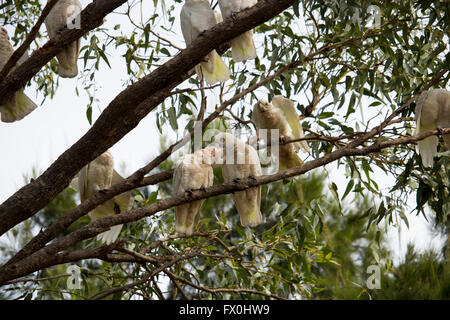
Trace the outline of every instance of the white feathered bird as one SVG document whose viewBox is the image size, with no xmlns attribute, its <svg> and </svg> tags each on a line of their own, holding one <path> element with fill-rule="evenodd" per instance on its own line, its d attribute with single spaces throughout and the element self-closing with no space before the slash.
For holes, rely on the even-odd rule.
<svg viewBox="0 0 450 320">
<path fill-rule="evenodd" d="M 220 133 L 214 138 L 215 143 L 222 150 L 223 156 L 222 174 L 225 182 L 229 182 L 245 178 L 261 176 L 262 172 L 259 158 L 256 150 L 233 135 L 228 133 Z M 260 210 L 261 200 L 261 186 L 257 186 L 246 190 L 233 193 L 232 196 L 237 210 L 240 216 L 240 221 L 243 226 L 253 227 L 259 225 L 262 221 L 262 215 Z"/>
<path fill-rule="evenodd" d="M 77 0 L 59 0 L 54 6 L 46 18 L 45 23 L 49 37 L 52 40 L 56 38 L 61 30 L 82 10 L 82 4 Z M 80 38 L 67 46 L 56 56 L 58 61 L 58 75 L 64 78 L 75 78 L 78 74 L 78 68 L 77 63 L 80 47 Z"/>
<path fill-rule="evenodd" d="M 416 120 L 416 133 L 418 134 L 439 128 L 450 128 L 450 91 L 443 89 L 432 89 L 422 93 L 417 101 L 415 110 Z M 417 151 L 421 156 L 423 165 L 427 167 L 432 167 L 434 162 L 433 158 L 437 155 L 437 146 L 439 142 L 438 137 L 433 135 L 417 142 Z M 450 149 L 450 134 L 442 136 L 448 149 Z"/>
<path fill-rule="evenodd" d="M 271 139 L 271 129 L 279 129 L 279 137 L 287 141 L 304 138 L 303 129 L 296 111 L 294 102 L 280 95 L 276 95 L 272 100 L 272 104 L 264 100 L 259 100 L 254 106 L 252 114 L 252 120 L 256 126 L 258 135 L 261 129 L 267 129 L 267 134 L 261 136 L 266 144 L 270 143 Z M 279 146 L 279 154 L 280 170 L 302 165 L 303 163 L 296 152 L 300 149 L 305 152 L 311 151 L 305 140 L 297 142 Z"/>
<path fill-rule="evenodd" d="M 80 192 L 80 196 L 82 203 L 90 197 L 101 190 L 107 189 L 113 185 L 122 181 L 123 179 L 114 169 L 114 163 L 113 158 L 110 152 L 106 151 L 79 171 L 78 177 L 71 182 L 71 187 Z M 127 211 L 133 206 L 133 200 L 131 195 L 131 191 L 120 194 L 101 204 L 88 213 L 93 222 L 98 219 Z M 108 231 L 98 234 L 97 239 L 104 243 L 109 244 L 113 243 L 118 237 L 123 225 L 114 225 Z"/>
<path fill-rule="evenodd" d="M 8 99 L 4 101 L 0 108 L 1 121 L 6 122 L 12 122 L 17 121 L 22 119 L 38 107 L 28 96 L 24 94 L 23 90 L 25 89 L 21 88 L 10 96 Z M 9 37 L 6 29 L 2 27 L 0 29 L 0 70 L 2 70 L 14 52 L 14 49 L 9 41 Z M 18 65 L 24 62 L 27 58 L 27 54 L 24 54 L 18 61 Z"/>
<path fill-rule="evenodd" d="M 256 58 L 257 55 L 253 37 L 253 30 L 250 30 L 233 39 L 230 43 L 232 50 L 232 57 L 235 62 L 239 62 Z M 257 2 L 257 0 L 217 0 L 223 17 L 227 18 L 238 12 L 250 7 L 254 6 Z"/>
<path fill-rule="evenodd" d="M 217 24 L 215 13 L 210 6 L 209 2 L 205 0 L 186 0 L 186 1 L 182 8 L 180 17 L 182 33 L 187 46 L 191 44 L 193 40 L 199 36 L 203 32 Z M 230 76 L 230 71 L 215 50 L 214 50 L 204 57 L 204 61 L 195 67 L 195 69 L 200 79 L 205 79 L 206 83 L 211 85 L 217 82 L 224 82 L 228 80 Z"/>
<path fill-rule="evenodd" d="M 175 168 L 173 178 L 173 195 L 178 196 L 183 195 L 185 191 L 186 191 L 209 187 L 213 185 L 214 176 L 212 166 L 215 163 L 216 151 L 215 147 L 209 147 L 184 156 L 178 163 Z M 175 207 L 175 229 L 178 234 L 183 234 L 189 236 L 193 234 L 195 218 L 202 205 L 205 200 L 198 200 Z"/>
</svg>

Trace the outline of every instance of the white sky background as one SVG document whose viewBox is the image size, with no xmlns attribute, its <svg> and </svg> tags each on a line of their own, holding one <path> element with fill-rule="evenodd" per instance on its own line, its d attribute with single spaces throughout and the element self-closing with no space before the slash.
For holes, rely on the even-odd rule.
<svg viewBox="0 0 450 320">
<path fill-rule="evenodd" d="M 85 114 L 88 97 L 82 90 L 81 79 L 62 79 L 53 99 L 48 98 L 44 103 L 23 120 L 9 124 L 0 122 L 0 146 L 2 151 L 0 159 L 0 204 L 25 184 L 24 175 L 30 176 L 33 168 L 37 168 L 42 173 L 61 154 L 85 134 L 90 127 Z M 160 135 L 155 123 L 154 111 L 141 121 L 137 127 L 110 149 L 115 159 L 115 167 L 122 175 L 126 176 L 143 166 L 159 154 Z M 100 86 L 96 96 L 100 100 L 99 105 L 102 110 L 94 107 L 93 122 L 113 98 L 125 88 L 123 84 L 126 79 L 126 67 L 121 56 L 125 50 L 108 50 L 111 69 L 105 64 L 101 63 L 101 70 L 96 72 L 96 80 Z M 408 242 L 412 240 L 419 249 L 437 248 L 441 246 L 442 240 L 434 237 L 429 231 L 427 223 L 422 216 L 407 215 L 410 223 L 409 231 L 402 221 L 400 234 L 397 228 L 390 228 L 390 245 L 396 252 L 396 261 L 403 256 Z M 342 195 L 347 184 L 344 171 L 336 168 L 336 162 L 326 167 L 332 181 L 337 184 Z M 132 30 L 126 16 L 114 14 L 108 16 L 104 27 L 111 28 L 120 23 L 125 34 Z M 172 41 L 181 47 L 184 47 L 178 21 L 176 20 L 173 31 L 181 35 Z M 42 96 L 36 97 L 34 85 L 26 89 L 26 93 L 38 103 L 42 100 Z M 396 182 L 391 178 L 383 180 L 387 183 L 380 187 L 386 193 Z M 261 88 L 256 92 L 261 94 L 261 98 L 266 98 L 266 89 Z M 80 96 L 75 95 L 75 87 L 78 83 L 80 90 Z M 209 107 L 213 107 L 216 101 L 212 101 L 213 94 L 209 99 Z M 92 1 L 79 0 L 84 7 Z M 11 27 L 7 26 L 8 32 L 13 33 Z M 81 59 L 79 65 L 81 71 L 83 64 Z M 154 31 L 167 35 L 159 29 Z M 123 12 L 125 7 L 121 7 L 118 11 Z M 410 203 L 415 205 L 415 198 Z M 44 25 L 40 31 L 46 30 Z M 138 5 L 135 12 L 139 12 Z M 377 178 L 377 182 L 383 181 Z M 149 9 L 150 14 L 154 11 Z M 87 40 L 82 40 L 82 44 Z"/>
</svg>

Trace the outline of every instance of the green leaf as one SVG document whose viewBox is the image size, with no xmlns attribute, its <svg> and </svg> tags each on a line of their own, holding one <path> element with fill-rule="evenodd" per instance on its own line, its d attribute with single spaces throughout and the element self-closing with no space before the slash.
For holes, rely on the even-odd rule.
<svg viewBox="0 0 450 320">
<path fill-rule="evenodd" d="M 172 107 L 168 109 L 168 112 L 169 122 L 172 128 L 172 129 L 176 130 L 178 129 L 178 125 L 177 120 L 176 111 L 175 107 Z"/>
<path fill-rule="evenodd" d="M 352 180 L 354 179 L 350 180 L 341 199 L 341 200 L 345 200 L 344 199 L 348 194 L 350 192 L 354 185 L 354 180 Z"/>
</svg>

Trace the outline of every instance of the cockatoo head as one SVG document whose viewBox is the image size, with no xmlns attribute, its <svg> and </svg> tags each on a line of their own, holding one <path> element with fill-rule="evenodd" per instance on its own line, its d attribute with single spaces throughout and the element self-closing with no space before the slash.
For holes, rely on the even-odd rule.
<svg viewBox="0 0 450 320">
<path fill-rule="evenodd" d="M 0 36 L 5 38 L 9 40 L 9 36 L 7 31 L 6 28 L 2 27 L 0 27 Z"/>
<path fill-rule="evenodd" d="M 266 101 L 267 100 L 262 99 L 257 102 L 255 107 L 261 112 L 265 112 L 271 109 L 271 104 Z"/>
<path fill-rule="evenodd" d="M 221 158 L 221 151 L 214 146 L 210 146 L 196 152 L 195 155 L 197 159 L 195 160 L 203 164 L 214 166 Z"/>
<path fill-rule="evenodd" d="M 234 161 L 232 155 L 230 159 L 229 156 L 230 155 L 243 153 L 244 155 L 246 151 L 246 144 L 241 140 L 232 134 L 222 132 L 215 136 L 214 142 L 218 149 L 220 149 L 220 155 L 222 158 L 222 164 L 235 164 L 229 162 Z"/>
</svg>

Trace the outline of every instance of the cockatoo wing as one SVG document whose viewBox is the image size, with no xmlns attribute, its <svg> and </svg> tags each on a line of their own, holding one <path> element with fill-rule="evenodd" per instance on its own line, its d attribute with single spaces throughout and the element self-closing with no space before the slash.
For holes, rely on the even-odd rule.
<svg viewBox="0 0 450 320">
<path fill-rule="evenodd" d="M 229 17 L 234 13 L 238 12 L 244 9 L 251 7 L 257 3 L 257 0 L 219 0 L 218 3 L 223 16 L 225 17 Z"/>
<path fill-rule="evenodd" d="M 132 208 L 134 200 L 133 201 L 132 193 L 131 191 L 127 191 L 116 196 L 114 198 L 115 203 L 120 206 L 120 212 L 124 212 L 129 210 Z M 112 181 L 112 185 L 119 183 L 125 179 L 118 173 L 114 170 L 113 169 Z"/>
<path fill-rule="evenodd" d="M 439 105 L 439 115 L 437 121 L 437 127 L 442 129 L 445 128 L 450 128 L 450 91 L 443 89 L 437 89 L 436 94 Z M 448 149 L 450 150 L 450 134 L 442 136 L 445 142 Z"/>
<path fill-rule="evenodd" d="M 222 174 L 225 181 L 228 182 L 232 181 L 236 178 L 244 179 L 250 176 L 258 176 L 262 174 L 260 163 L 256 150 L 230 134 L 217 135 L 216 140 L 224 146 L 231 143 L 228 141 L 220 141 L 224 136 L 226 140 L 232 139 L 234 143 L 235 153 L 234 161 L 237 163 L 228 164 L 226 162 L 222 167 Z M 260 211 L 261 191 L 261 187 L 256 187 L 231 194 L 240 217 L 240 223 L 244 226 L 254 227 L 262 222 L 262 216 Z M 239 159 L 243 159 L 241 153 L 245 152 L 245 162 L 241 164 Z"/>
<path fill-rule="evenodd" d="M 56 38 L 61 29 L 65 27 L 70 19 L 77 15 L 75 14 L 81 11 L 82 7 L 80 2 L 77 0 L 60 0 L 52 9 L 45 21 L 45 23 L 50 39 Z M 57 56 L 58 62 L 58 73 L 61 77 L 68 78 L 76 77 L 78 73 L 77 61 L 80 47 L 80 38 L 64 48 Z"/>
<path fill-rule="evenodd" d="M 82 202 L 86 201 L 90 197 L 96 192 L 103 189 L 109 188 L 113 182 L 117 183 L 123 180 L 118 173 L 113 170 L 113 156 L 107 151 L 81 169 L 78 175 L 78 189 L 80 193 L 80 197 Z M 132 205 L 131 193 L 127 192 L 105 202 L 99 205 L 88 213 L 93 222 L 94 221 L 101 218 L 114 215 L 114 214 L 127 211 Z M 110 228 L 111 229 L 98 235 L 97 239 L 107 244 L 114 242 L 117 238 L 123 225 L 117 225 Z"/>
<path fill-rule="evenodd" d="M 130 210 L 133 204 L 133 199 L 130 191 L 122 193 L 116 196 L 112 199 L 107 201 L 103 204 L 96 208 L 96 216 L 109 216 L 117 213 L 122 213 Z M 110 244 L 114 242 L 118 237 L 123 226 L 122 224 L 113 226 L 109 230 L 99 234 L 97 237 L 97 239 L 106 244 Z M 124 180 L 122 176 L 113 169 L 112 176 L 111 185 L 117 184 Z"/>
<path fill-rule="evenodd" d="M 80 192 L 79 187 L 79 177 L 77 176 L 74 178 L 73 178 L 69 185 L 69 187 L 73 189 L 78 192 Z"/>
<path fill-rule="evenodd" d="M 182 185 L 182 175 L 183 171 L 182 169 L 181 160 L 177 165 L 174 171 L 173 178 L 173 196 L 175 196 L 179 195 L 184 191 Z"/>
<path fill-rule="evenodd" d="M 432 89 L 422 93 L 417 101 L 415 110 L 416 120 L 416 134 L 418 134 L 438 128 L 450 127 L 450 92 L 444 89 Z M 434 162 L 434 158 L 437 154 L 437 146 L 440 140 L 435 136 L 430 136 L 417 142 L 416 150 L 421 156 L 423 165 L 427 167 L 432 167 Z M 443 137 L 448 148 L 450 148 L 450 135 L 446 135 Z"/>
<path fill-rule="evenodd" d="M 17 121 L 22 119 L 25 117 L 38 107 L 25 93 L 24 94 L 23 89 L 14 93 L 11 98 L 5 101 L 3 105 L 0 106 L 1 121 L 9 123 Z"/>
<path fill-rule="evenodd" d="M 88 174 L 89 164 L 88 164 L 80 170 L 78 177 L 78 190 L 80 193 L 80 198 L 83 203 L 89 196 L 88 193 Z"/>
<path fill-rule="evenodd" d="M 188 204 L 184 204 L 176 207 L 175 210 L 175 231 L 180 234 L 186 234 L 187 231 L 186 220 L 189 210 Z M 173 196 L 177 196 L 181 195 L 184 190 L 182 183 L 183 183 L 183 163 L 181 159 L 178 163 L 174 171 L 173 180 Z"/>
<path fill-rule="evenodd" d="M 201 33 L 217 24 L 216 15 L 210 6 L 208 1 L 197 1 L 195 2 L 186 2 L 181 11 L 180 17 L 182 33 L 187 45 L 190 45 L 195 38 Z M 205 62 L 201 62 L 195 69 L 200 79 L 205 79 L 206 83 L 210 85 L 219 82 L 224 82 L 228 80 L 231 72 L 214 49 L 204 58 Z"/>
<path fill-rule="evenodd" d="M 300 158 L 295 151 L 294 147 L 290 144 L 288 144 L 279 147 L 279 166 L 280 170 L 283 170 L 295 167 L 302 166 L 303 162 Z"/>
<path fill-rule="evenodd" d="M 196 156 L 200 156 L 203 151 L 202 149 L 191 155 L 187 155 L 180 160 L 175 169 L 173 179 L 173 196 L 182 195 L 187 190 L 210 186 L 213 182 L 213 174 L 212 167 L 206 164 L 202 164 L 202 159 Z M 198 200 L 175 207 L 175 229 L 177 233 L 189 236 L 193 234 L 195 218 L 201 207 L 204 201 L 205 200 Z"/>
<path fill-rule="evenodd" d="M 240 62 L 257 58 L 256 48 L 254 43 L 253 34 L 253 29 L 246 32 L 235 38 L 231 41 L 232 57 L 235 62 Z"/>
<path fill-rule="evenodd" d="M 182 33 L 186 43 L 188 45 L 202 32 L 209 29 L 217 24 L 216 17 L 212 9 L 207 1 L 198 1 L 200 2 L 189 3 L 185 3 L 181 11 L 180 18 Z"/>
<path fill-rule="evenodd" d="M 17 121 L 22 119 L 38 107 L 24 92 L 23 93 L 23 88 L 14 93 L 6 100 L 0 106 L 0 111 L 1 121 L 6 122 L 12 122 Z M 6 31 L 5 33 L 0 35 L 0 71 L 4 67 L 11 56 L 14 52 L 13 48 L 7 37 Z M 27 59 L 28 55 L 24 54 L 19 60 L 17 64 L 21 64 L 25 60 Z"/>
<path fill-rule="evenodd" d="M 295 105 L 293 101 L 289 99 L 287 99 L 280 95 L 277 95 L 272 99 L 272 103 L 274 107 L 278 108 L 291 129 L 294 139 L 299 139 L 304 137 L 303 129 L 300 123 L 297 112 L 296 113 Z M 301 141 L 295 144 L 305 152 L 309 152 L 310 150 L 308 145 L 306 141 Z"/>
<path fill-rule="evenodd" d="M 254 31 L 250 30 L 246 32 L 235 38 L 230 42 L 232 49 L 232 57 L 235 62 L 239 62 L 256 58 L 256 50 L 253 38 L 253 32 Z M 223 17 L 230 17 L 234 13 L 240 12 L 242 10 L 252 6 L 257 3 L 257 0 L 219 0 L 219 5 Z"/>
</svg>

